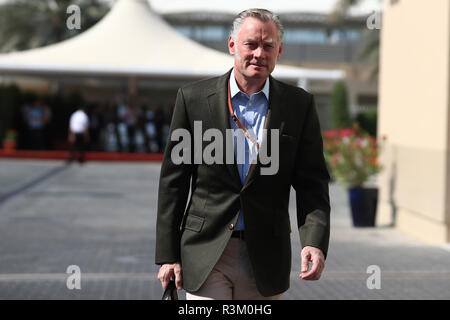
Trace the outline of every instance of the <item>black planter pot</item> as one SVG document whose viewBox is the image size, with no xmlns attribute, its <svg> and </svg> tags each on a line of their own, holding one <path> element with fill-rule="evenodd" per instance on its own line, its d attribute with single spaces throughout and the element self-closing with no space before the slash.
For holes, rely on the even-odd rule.
<svg viewBox="0 0 450 320">
<path fill-rule="evenodd" d="M 349 194 L 352 216 L 353 226 L 358 227 L 374 227 L 375 223 L 376 211 L 377 207 L 378 189 L 376 188 L 368 188 L 357 187 L 349 189 Z"/>
</svg>

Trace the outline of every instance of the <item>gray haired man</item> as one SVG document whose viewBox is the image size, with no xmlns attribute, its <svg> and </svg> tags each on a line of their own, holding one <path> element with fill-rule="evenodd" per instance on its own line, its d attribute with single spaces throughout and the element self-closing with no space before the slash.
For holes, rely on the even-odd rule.
<svg viewBox="0 0 450 320">
<path fill-rule="evenodd" d="M 248 9 L 236 16 L 228 43 L 229 51 L 234 57 L 234 67 L 222 76 L 190 84 L 179 89 L 161 170 L 159 188 L 155 262 L 161 266 L 158 277 L 165 289 L 171 277 L 175 278 L 178 289 L 185 288 L 188 299 L 280 299 L 289 286 L 291 269 L 291 227 L 288 210 L 291 185 L 296 190 L 297 222 L 302 248 L 301 254 L 302 260 L 300 278 L 304 280 L 318 280 L 323 270 L 328 248 L 330 228 L 330 211 L 328 185 L 330 178 L 325 164 L 320 127 L 312 95 L 302 89 L 278 81 L 270 75 L 282 53 L 283 28 L 277 15 L 263 9 Z M 229 164 L 225 160 L 221 163 L 174 163 L 170 156 L 177 142 L 170 139 L 173 130 L 182 129 L 192 132 L 196 121 L 202 121 L 202 130 L 219 129 L 224 138 L 228 129 L 246 132 L 246 143 L 240 145 L 247 152 L 264 143 L 271 144 L 270 139 L 263 140 L 263 130 L 278 130 L 279 148 L 278 156 L 279 168 L 276 173 L 269 175 L 261 174 L 264 165 L 257 156 L 256 163 Z M 193 157 L 194 147 L 184 148 L 189 157 Z"/>
</svg>

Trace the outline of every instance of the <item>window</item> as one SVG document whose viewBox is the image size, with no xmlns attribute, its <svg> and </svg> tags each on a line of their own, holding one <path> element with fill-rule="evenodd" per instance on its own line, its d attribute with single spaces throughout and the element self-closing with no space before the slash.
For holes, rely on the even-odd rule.
<svg viewBox="0 0 450 320">
<path fill-rule="evenodd" d="M 196 28 L 195 26 L 194 38 L 197 40 L 214 40 L 219 41 L 226 40 L 227 38 L 227 33 L 224 27 L 218 26 L 197 26 Z"/>
<path fill-rule="evenodd" d="M 284 34 L 283 41 L 287 43 L 327 43 L 327 36 L 325 30 L 304 29 L 300 29 L 286 28 Z"/>
<path fill-rule="evenodd" d="M 183 35 L 183 36 L 190 37 L 192 36 L 192 29 L 190 27 L 186 26 L 175 26 L 176 31 L 177 31 Z"/>
</svg>

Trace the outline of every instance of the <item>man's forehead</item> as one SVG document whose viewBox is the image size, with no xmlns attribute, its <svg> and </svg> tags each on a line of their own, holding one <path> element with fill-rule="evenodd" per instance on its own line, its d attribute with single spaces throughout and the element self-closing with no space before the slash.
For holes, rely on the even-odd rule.
<svg viewBox="0 0 450 320">
<path fill-rule="evenodd" d="M 262 37 L 264 41 L 272 42 L 276 42 L 276 36 L 278 35 L 277 31 L 277 27 L 273 21 L 262 21 L 253 17 L 246 17 L 240 29 L 239 35 L 243 38 L 251 40 L 258 40 Z"/>
<path fill-rule="evenodd" d="M 246 36 L 248 37 L 244 37 L 244 41 L 248 41 L 255 42 L 260 41 L 260 39 L 252 36 Z M 275 43 L 276 41 L 276 40 L 270 37 L 270 38 L 263 39 L 261 40 L 265 43 Z"/>
</svg>

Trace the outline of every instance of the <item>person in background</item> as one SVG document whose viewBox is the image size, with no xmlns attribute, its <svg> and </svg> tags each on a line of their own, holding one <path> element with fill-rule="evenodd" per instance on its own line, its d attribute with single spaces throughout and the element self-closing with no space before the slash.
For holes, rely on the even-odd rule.
<svg viewBox="0 0 450 320">
<path fill-rule="evenodd" d="M 108 101 L 104 103 L 103 112 L 103 119 L 104 125 L 106 130 L 104 138 L 104 149 L 111 151 L 110 147 L 115 151 L 122 152 L 122 145 L 120 137 L 119 128 L 118 130 L 119 121 L 117 101 Z M 114 143 L 111 147 L 109 144 L 109 140 L 111 134 L 112 140 Z"/>
<path fill-rule="evenodd" d="M 24 115 L 25 121 L 27 125 L 28 143 L 28 147 L 33 150 L 41 150 L 45 149 L 46 145 L 45 136 L 45 127 L 49 122 L 51 118 L 51 111 L 41 100 L 37 100 L 29 106 L 26 106 L 24 110 Z"/>
<path fill-rule="evenodd" d="M 127 128 L 128 142 L 128 151 L 134 153 L 132 152 L 136 152 L 136 130 L 138 126 L 139 122 L 139 113 L 135 105 L 135 103 L 134 99 L 130 99 L 128 106 L 125 112 L 122 117 L 124 122 L 125 122 Z"/>
<path fill-rule="evenodd" d="M 148 122 L 149 110 L 147 105 L 144 101 L 144 103 L 142 103 L 140 108 L 142 116 L 140 121 L 139 122 L 139 127 L 142 133 L 144 140 L 144 146 L 145 152 L 150 153 L 151 151 L 151 147 L 152 139 L 148 130 Z"/>
<path fill-rule="evenodd" d="M 154 114 L 154 118 L 153 123 L 154 121 L 155 131 L 156 140 L 158 147 L 158 151 L 156 152 L 164 152 L 163 129 L 164 129 L 165 119 L 165 115 L 164 110 L 162 106 L 159 106 L 161 107 L 157 108 Z"/>
<path fill-rule="evenodd" d="M 90 149 L 88 149 L 92 151 L 103 151 L 103 146 L 101 142 L 101 132 L 103 128 L 104 124 L 103 123 L 102 106 L 98 104 L 93 104 L 89 118 L 90 119 L 89 124 Z"/>
<path fill-rule="evenodd" d="M 70 148 L 68 160 L 70 164 L 73 160 L 75 150 L 78 151 L 78 161 L 81 165 L 85 161 L 84 157 L 84 153 L 86 146 L 89 142 L 89 120 L 84 107 L 81 107 L 71 115 L 69 123 L 69 138 Z"/>
</svg>

